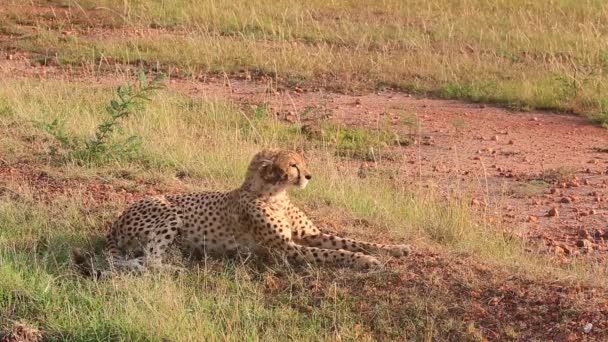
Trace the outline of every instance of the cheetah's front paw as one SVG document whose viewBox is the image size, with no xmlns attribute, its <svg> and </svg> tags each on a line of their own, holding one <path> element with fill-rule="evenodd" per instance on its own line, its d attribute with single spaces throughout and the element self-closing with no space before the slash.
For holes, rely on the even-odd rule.
<svg viewBox="0 0 608 342">
<path fill-rule="evenodd" d="M 395 246 L 391 246 L 388 250 L 390 255 L 394 257 L 400 257 L 407 256 L 412 253 L 412 249 L 411 246 L 407 245 L 393 245 Z"/>
</svg>

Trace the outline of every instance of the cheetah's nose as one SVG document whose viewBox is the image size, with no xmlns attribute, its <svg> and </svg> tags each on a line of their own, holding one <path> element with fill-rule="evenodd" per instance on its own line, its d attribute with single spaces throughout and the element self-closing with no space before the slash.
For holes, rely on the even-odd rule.
<svg viewBox="0 0 608 342">
<path fill-rule="evenodd" d="M 312 177 L 312 175 L 308 174 L 304 176 L 306 177 L 305 178 L 308 180 L 310 180 Z"/>
</svg>

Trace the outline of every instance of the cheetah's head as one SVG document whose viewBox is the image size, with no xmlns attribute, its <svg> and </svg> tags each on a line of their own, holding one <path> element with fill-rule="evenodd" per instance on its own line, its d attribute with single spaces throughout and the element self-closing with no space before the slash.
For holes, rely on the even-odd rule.
<svg viewBox="0 0 608 342">
<path fill-rule="evenodd" d="M 256 154 L 252 160 L 248 169 L 248 178 L 253 176 L 257 181 L 263 184 L 262 188 L 284 189 L 290 186 L 297 186 L 301 188 L 305 188 L 312 176 L 306 167 L 303 159 L 301 155 L 293 151 L 274 149 L 267 149 Z"/>
</svg>

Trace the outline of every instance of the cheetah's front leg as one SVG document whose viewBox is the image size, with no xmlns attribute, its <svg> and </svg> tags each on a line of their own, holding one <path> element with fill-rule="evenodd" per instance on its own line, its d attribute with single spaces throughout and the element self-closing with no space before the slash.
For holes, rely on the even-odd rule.
<svg viewBox="0 0 608 342">
<path fill-rule="evenodd" d="M 287 257 L 298 262 L 305 263 L 332 264 L 362 269 L 375 268 L 380 265 L 380 261 L 371 256 L 361 253 L 344 250 L 327 249 L 300 245 L 296 244 L 291 238 L 291 230 L 289 221 L 279 213 L 266 208 L 264 209 L 255 207 L 251 211 L 253 214 L 252 219 L 254 234 L 259 245 L 265 248 L 270 252 L 277 251 L 284 253 Z"/>
<path fill-rule="evenodd" d="M 340 249 L 355 252 L 361 252 L 369 254 L 377 253 L 383 251 L 387 251 L 391 256 L 398 257 L 406 256 L 411 253 L 411 247 L 408 245 L 389 245 L 360 241 L 323 233 L 317 228 L 314 225 L 301 210 L 292 205 L 288 211 L 290 219 L 293 224 L 294 234 L 294 239 L 303 245 L 328 249 Z"/>
</svg>

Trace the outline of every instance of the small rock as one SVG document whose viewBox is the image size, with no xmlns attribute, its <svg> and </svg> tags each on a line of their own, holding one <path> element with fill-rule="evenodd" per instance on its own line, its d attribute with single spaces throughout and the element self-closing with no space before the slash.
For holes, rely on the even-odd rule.
<svg viewBox="0 0 608 342">
<path fill-rule="evenodd" d="M 554 207 L 549 210 L 547 215 L 550 217 L 554 217 L 559 216 L 559 210 L 555 207 Z"/>
<path fill-rule="evenodd" d="M 478 206 L 480 205 L 480 201 L 476 199 L 472 199 L 471 201 L 471 205 L 474 206 Z"/>
<path fill-rule="evenodd" d="M 185 178 L 189 176 L 189 173 L 187 169 L 182 169 L 177 171 L 175 176 L 180 179 L 181 179 Z"/>
<path fill-rule="evenodd" d="M 570 203 L 572 202 L 570 198 L 566 197 L 562 197 L 560 200 L 560 203 Z"/>
<path fill-rule="evenodd" d="M 588 214 L 591 215 L 595 215 L 597 213 L 596 210 L 592 209 L 590 210 L 589 210 Z"/>
<path fill-rule="evenodd" d="M 508 143 L 509 145 L 513 145 L 514 144 L 514 140 L 509 140 Z"/>
<path fill-rule="evenodd" d="M 59 60 L 56 56 L 52 56 L 50 57 L 45 59 L 44 64 L 44 65 L 49 66 L 59 66 L 60 64 Z"/>
<path fill-rule="evenodd" d="M 540 120 L 536 117 L 534 117 L 530 120 L 533 121 L 537 121 Z"/>
<path fill-rule="evenodd" d="M 362 102 L 358 97 L 355 101 L 355 105 L 361 105 L 362 103 Z"/>
<path fill-rule="evenodd" d="M 593 327 L 592 323 L 587 323 L 583 328 L 583 332 L 586 334 L 588 334 L 592 331 Z"/>
<path fill-rule="evenodd" d="M 587 239 L 591 238 L 591 237 L 588 231 L 584 229 L 580 229 L 578 232 L 578 236 L 583 239 Z"/>
<path fill-rule="evenodd" d="M 597 229 L 595 229 L 593 233 L 593 237 L 596 239 L 598 239 L 602 238 L 603 234 L 603 232 L 601 230 Z"/>
<path fill-rule="evenodd" d="M 497 141 L 498 139 L 498 135 L 494 135 L 492 138 L 493 141 Z"/>
<path fill-rule="evenodd" d="M 577 246 L 582 248 L 584 247 L 588 248 L 592 247 L 592 242 L 586 239 L 581 239 L 577 241 Z"/>
</svg>

